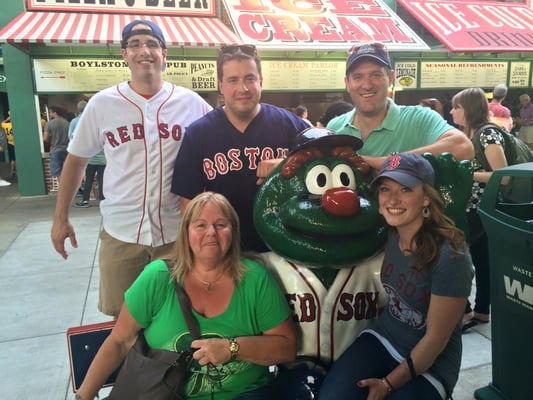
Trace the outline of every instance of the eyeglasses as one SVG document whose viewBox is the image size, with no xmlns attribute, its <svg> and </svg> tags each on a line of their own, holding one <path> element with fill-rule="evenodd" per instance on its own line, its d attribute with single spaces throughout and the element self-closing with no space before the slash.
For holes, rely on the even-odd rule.
<svg viewBox="0 0 533 400">
<path fill-rule="evenodd" d="M 229 46 L 225 46 L 220 49 L 220 54 L 233 54 L 239 51 L 243 53 L 248 55 L 253 56 L 257 55 L 257 50 L 255 46 L 253 45 L 227 45 Z"/>
<path fill-rule="evenodd" d="M 156 40 L 149 40 L 145 42 L 141 42 L 140 40 L 134 40 L 127 42 L 126 47 L 126 48 L 134 50 L 138 50 L 145 46 L 146 47 L 150 50 L 160 49 L 162 46 L 160 42 Z"/>
<path fill-rule="evenodd" d="M 377 42 L 374 42 L 370 43 L 366 43 L 359 45 L 355 45 L 351 47 L 348 51 L 348 56 L 358 52 L 361 48 L 368 46 L 370 46 L 377 49 L 384 50 L 388 55 L 388 51 L 385 45 L 381 43 Z"/>
</svg>

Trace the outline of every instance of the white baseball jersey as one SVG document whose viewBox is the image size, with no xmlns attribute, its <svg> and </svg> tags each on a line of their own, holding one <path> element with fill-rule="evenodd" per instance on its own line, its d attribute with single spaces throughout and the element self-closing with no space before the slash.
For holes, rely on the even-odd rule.
<svg viewBox="0 0 533 400">
<path fill-rule="evenodd" d="M 170 192 L 174 164 L 186 127 L 213 108 L 193 91 L 165 82 L 158 93 L 147 99 L 133 91 L 126 81 L 115 86 L 101 91 L 91 98 L 82 114 L 68 148 L 69 153 L 88 159 L 103 149 L 107 160 L 104 176 L 104 188 L 105 198 L 100 205 L 105 230 L 114 237 L 125 242 L 159 246 L 176 240 L 180 218 L 178 197 Z"/>
<path fill-rule="evenodd" d="M 340 269 L 330 289 L 326 288 L 309 267 L 301 266 L 289 261 L 274 253 L 262 253 L 266 265 L 278 280 L 285 292 L 294 316 L 299 334 L 298 354 L 318 358 L 327 363 L 337 359 L 350 345 L 371 319 L 377 318 L 379 308 L 384 307 L 387 301 L 387 296 L 380 281 L 380 274 L 383 258 L 382 252 L 350 268 Z"/>
</svg>

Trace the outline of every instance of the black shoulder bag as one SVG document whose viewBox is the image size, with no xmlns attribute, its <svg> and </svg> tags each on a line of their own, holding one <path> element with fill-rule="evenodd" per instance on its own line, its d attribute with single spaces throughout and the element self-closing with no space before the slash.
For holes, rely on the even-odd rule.
<svg viewBox="0 0 533 400">
<path fill-rule="evenodd" d="M 184 399 L 183 391 L 184 383 L 188 377 L 192 360 L 193 349 L 189 349 L 180 353 L 158 349 L 151 349 L 147 343 L 142 331 L 133 347 L 129 351 L 120 370 L 112 390 L 106 400 L 179 400 Z M 174 282 L 181 309 L 192 337 L 196 339 L 200 338 L 198 323 L 192 314 L 190 300 L 184 290 L 178 283 Z"/>
<path fill-rule="evenodd" d="M 497 130 L 502 136 L 504 141 L 503 146 L 507 163 L 509 166 L 533 161 L 533 155 L 526 144 L 518 138 L 495 125 L 491 123 L 482 126 L 477 130 L 472 138 L 476 158 L 485 171 L 493 171 L 485 155 L 483 146 L 481 145 L 480 136 L 481 132 L 488 127 Z M 516 177 L 511 177 L 506 184 L 502 184 L 500 188 L 500 197 L 502 201 L 513 203 L 522 203 L 530 201 L 533 194 L 533 187 L 532 180 L 528 177 Z"/>
</svg>

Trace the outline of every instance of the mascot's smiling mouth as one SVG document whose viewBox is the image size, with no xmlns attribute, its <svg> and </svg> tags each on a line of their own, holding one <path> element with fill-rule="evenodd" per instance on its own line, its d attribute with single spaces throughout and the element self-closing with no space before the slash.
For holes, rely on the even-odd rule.
<svg viewBox="0 0 533 400">
<path fill-rule="evenodd" d="M 353 239 L 363 233 L 368 233 L 374 230 L 379 223 L 379 217 L 377 205 L 362 197 L 358 198 L 359 202 L 359 207 L 356 213 L 350 216 L 333 216 L 325 211 L 321 203 L 322 196 L 310 195 L 304 195 L 306 194 L 290 198 L 280 206 L 278 214 L 279 221 L 283 227 L 288 230 L 309 237 L 320 238 L 327 241 L 336 240 L 342 237 Z"/>
</svg>

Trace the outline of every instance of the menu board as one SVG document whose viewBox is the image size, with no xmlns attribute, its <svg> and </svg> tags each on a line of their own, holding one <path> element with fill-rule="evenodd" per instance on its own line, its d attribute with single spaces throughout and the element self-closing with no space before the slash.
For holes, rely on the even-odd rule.
<svg viewBox="0 0 533 400">
<path fill-rule="evenodd" d="M 88 59 L 34 59 L 34 79 L 37 93 L 86 93 L 95 92 L 130 79 L 131 73 L 125 61 L 116 59 Z M 217 91 L 216 62 L 211 60 L 179 61 L 168 60 L 163 75 L 164 80 L 186 87 L 198 92 L 210 92 Z"/>
<path fill-rule="evenodd" d="M 263 78 L 263 90 L 298 91 L 304 91 L 329 90 L 336 91 L 345 89 L 344 81 L 345 71 L 345 61 L 263 61 L 261 62 Z"/>
<path fill-rule="evenodd" d="M 529 87 L 528 83 L 529 79 L 531 63 L 529 62 L 511 62 L 510 73 L 509 87 L 514 87 L 518 88 L 521 87 L 525 87 L 525 88 Z"/>
<path fill-rule="evenodd" d="M 507 82 L 508 62 L 495 62 L 449 61 L 421 61 L 420 88 L 454 88 L 477 87 L 493 87 L 498 84 Z"/>
</svg>

